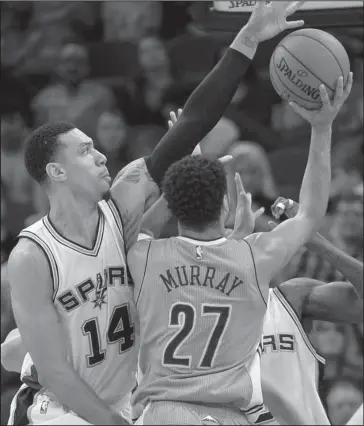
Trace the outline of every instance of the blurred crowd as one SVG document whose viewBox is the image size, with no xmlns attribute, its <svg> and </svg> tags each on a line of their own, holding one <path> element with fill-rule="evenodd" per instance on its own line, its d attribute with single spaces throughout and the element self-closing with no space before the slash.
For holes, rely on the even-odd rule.
<svg viewBox="0 0 364 426">
<path fill-rule="evenodd" d="M 191 19 L 190 8 L 193 2 L 163 2 L 51 1 L 1 1 L 1 246 L 2 278 L 1 342 L 15 325 L 11 312 L 6 274 L 6 262 L 19 231 L 45 214 L 48 207 L 45 197 L 28 176 L 23 161 L 24 140 L 33 128 L 50 120 L 64 120 L 73 122 L 93 139 L 97 147 L 107 155 L 110 174 L 114 177 L 120 168 L 132 160 L 149 154 L 165 132 L 169 111 L 182 107 L 191 92 L 224 53 L 225 44 L 200 32 Z M 247 191 L 251 192 L 256 208 L 264 206 L 267 212 L 259 220 L 256 230 L 268 230 L 270 206 L 278 195 L 297 200 L 307 157 L 310 128 L 293 110 L 276 95 L 269 83 L 268 55 L 264 67 L 253 64 L 246 78 L 240 85 L 223 118 L 203 141 L 208 155 L 214 156 L 228 153 L 233 155 Z M 345 252 L 363 261 L 363 30 L 340 28 L 336 35 L 344 44 L 349 54 L 355 81 L 351 95 L 336 122 L 333 134 L 332 165 L 333 180 L 328 215 L 321 232 Z M 327 360 L 324 381 L 321 388 L 333 424 L 341 424 L 363 400 L 363 326 L 316 322 L 310 337 L 317 350 Z M 303 248 L 276 281 L 302 276 L 328 281 L 345 279 L 335 268 Z M 1 425 L 7 421 L 9 401 L 19 384 L 19 377 L 1 369 Z M 162 232 L 164 237 L 177 233 L 173 218 Z"/>
</svg>

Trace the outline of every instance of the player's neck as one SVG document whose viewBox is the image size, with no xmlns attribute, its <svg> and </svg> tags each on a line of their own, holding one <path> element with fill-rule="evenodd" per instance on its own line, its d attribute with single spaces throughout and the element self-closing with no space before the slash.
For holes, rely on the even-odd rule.
<svg viewBox="0 0 364 426">
<path fill-rule="evenodd" d="M 50 207 L 49 219 L 54 227 L 62 236 L 71 240 L 77 243 L 83 244 L 87 246 L 92 244 L 97 228 L 99 217 L 99 211 L 97 208 L 97 203 L 88 203 L 75 198 L 74 196 L 58 197 L 49 197 Z"/>
<path fill-rule="evenodd" d="M 198 231 L 187 228 L 179 224 L 178 227 L 179 231 L 179 235 L 185 237 L 200 241 L 210 241 L 218 239 L 223 237 L 224 235 L 220 225 L 218 223 L 216 226 L 212 226 L 208 228 L 203 231 Z"/>
</svg>

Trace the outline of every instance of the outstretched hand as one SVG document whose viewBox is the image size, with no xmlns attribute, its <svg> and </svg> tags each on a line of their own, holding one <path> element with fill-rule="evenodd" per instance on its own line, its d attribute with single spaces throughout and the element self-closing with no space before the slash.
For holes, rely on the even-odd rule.
<svg viewBox="0 0 364 426">
<path fill-rule="evenodd" d="M 170 120 L 168 120 L 168 129 L 170 129 L 177 123 L 178 119 L 182 113 L 182 109 L 178 109 L 177 114 L 177 116 L 175 112 L 171 111 L 170 114 Z"/>
<path fill-rule="evenodd" d="M 261 42 L 272 38 L 284 31 L 298 28 L 304 25 L 304 20 L 292 21 L 287 21 L 287 18 L 297 11 L 305 1 L 272 1 L 267 4 L 267 1 L 263 0 L 258 0 L 254 8 L 246 27 L 252 30 L 258 42 Z"/>
<path fill-rule="evenodd" d="M 263 207 L 259 209 L 254 213 L 252 209 L 252 198 L 251 193 L 246 193 L 240 176 L 237 172 L 235 175 L 235 179 L 237 194 L 237 203 L 234 228 L 232 232 L 228 238 L 231 239 L 240 240 L 246 237 L 254 232 L 255 224 L 256 220 L 263 214 L 265 210 Z"/>
<path fill-rule="evenodd" d="M 342 76 L 338 78 L 334 97 L 332 103 L 324 85 L 323 84 L 319 86 L 322 105 L 321 109 L 315 110 L 308 110 L 298 105 L 294 102 L 290 102 L 290 105 L 296 113 L 311 124 L 312 128 L 319 129 L 323 129 L 331 127 L 332 124 L 341 108 L 351 92 L 353 81 L 353 74 L 351 71 L 350 73 L 344 89 L 344 84 Z"/>
</svg>

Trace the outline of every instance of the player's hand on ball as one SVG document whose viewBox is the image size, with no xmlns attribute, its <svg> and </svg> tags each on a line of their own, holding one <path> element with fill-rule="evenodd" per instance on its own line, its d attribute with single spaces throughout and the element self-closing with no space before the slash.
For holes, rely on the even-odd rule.
<svg viewBox="0 0 364 426">
<path fill-rule="evenodd" d="M 310 123 L 313 128 L 322 129 L 330 128 L 338 113 L 351 92 L 353 81 L 353 73 L 350 72 L 344 89 L 343 77 L 338 78 L 334 97 L 332 103 L 330 100 L 324 84 L 319 86 L 322 104 L 321 108 L 317 110 L 308 110 L 298 105 L 294 102 L 289 102 L 294 111 L 304 119 Z"/>
<path fill-rule="evenodd" d="M 235 179 L 237 194 L 237 203 L 234 228 L 232 232 L 228 238 L 231 239 L 240 240 L 244 238 L 253 233 L 255 227 L 255 223 L 258 218 L 265 212 L 263 207 L 259 209 L 254 213 L 252 209 L 252 197 L 250 193 L 246 193 L 240 176 L 237 172 L 235 175 Z"/>
<path fill-rule="evenodd" d="M 272 1 L 268 4 L 263 0 L 257 1 L 247 25 L 247 28 L 250 28 L 259 42 L 261 42 L 272 38 L 282 32 L 288 29 L 295 29 L 304 25 L 304 20 L 292 21 L 287 21 L 287 18 L 297 11 L 305 1 Z"/>
<path fill-rule="evenodd" d="M 278 197 L 275 201 L 273 205 L 271 206 L 271 210 L 272 214 L 275 219 L 279 219 L 284 213 L 288 218 L 293 218 L 297 214 L 299 206 L 299 204 L 293 200 L 282 197 Z"/>
<path fill-rule="evenodd" d="M 175 112 L 171 111 L 170 114 L 170 120 L 168 120 L 168 129 L 170 129 L 175 125 L 178 120 L 178 119 L 182 113 L 182 109 L 178 109 L 177 114 L 177 116 Z"/>
</svg>

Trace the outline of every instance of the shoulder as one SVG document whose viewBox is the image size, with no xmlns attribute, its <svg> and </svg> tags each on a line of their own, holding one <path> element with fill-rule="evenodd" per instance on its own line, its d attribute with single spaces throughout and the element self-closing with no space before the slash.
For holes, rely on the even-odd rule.
<svg viewBox="0 0 364 426">
<path fill-rule="evenodd" d="M 324 282 L 313 279 L 305 278 L 295 278 L 284 282 L 277 287 L 294 310 L 299 319 L 302 319 L 303 308 L 306 301 L 310 294 L 313 289 L 326 284 Z"/>
<path fill-rule="evenodd" d="M 256 257 L 262 260 L 269 258 L 276 253 L 278 249 L 284 250 L 285 245 L 283 239 L 279 238 L 279 236 L 275 235 L 271 232 L 261 232 L 252 234 L 245 238 L 245 241 L 248 243 Z"/>
<path fill-rule="evenodd" d="M 121 182 L 125 182 L 138 183 L 140 182 L 142 177 L 149 174 L 146 162 L 144 158 L 140 158 L 131 162 L 121 169 L 115 178 L 112 187 L 113 188 Z"/>
<path fill-rule="evenodd" d="M 49 271 L 49 265 L 45 254 L 40 246 L 30 239 L 25 238 L 21 238 L 11 253 L 8 262 L 8 274 L 11 285 L 12 285 L 18 281 L 17 277 L 24 279 L 25 276 L 29 277 L 29 274 L 46 275 Z"/>
</svg>

